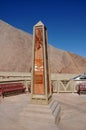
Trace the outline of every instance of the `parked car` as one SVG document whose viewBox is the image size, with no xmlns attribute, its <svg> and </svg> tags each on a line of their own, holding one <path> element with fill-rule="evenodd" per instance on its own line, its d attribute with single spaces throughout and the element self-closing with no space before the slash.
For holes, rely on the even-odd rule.
<svg viewBox="0 0 86 130">
<path fill-rule="evenodd" d="M 73 78 L 73 80 L 86 80 L 86 74 L 81 74 L 83 75 L 79 75 Z"/>
</svg>

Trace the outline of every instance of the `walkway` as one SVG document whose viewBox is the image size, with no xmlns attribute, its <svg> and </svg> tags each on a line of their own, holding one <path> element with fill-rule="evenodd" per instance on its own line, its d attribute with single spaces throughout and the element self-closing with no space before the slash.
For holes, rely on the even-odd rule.
<svg viewBox="0 0 86 130">
<path fill-rule="evenodd" d="M 21 94 L 23 95 L 19 95 L 7 97 L 3 98 L 5 99 L 0 100 L 0 130 L 45 130 L 59 130 L 59 128 L 51 122 L 51 117 L 48 116 L 48 112 L 49 112 L 47 108 L 48 108 L 47 106 L 43 106 L 43 108 L 44 114 L 42 111 L 42 107 L 40 107 L 41 109 L 36 105 L 33 105 L 33 107 L 30 103 L 30 95 L 28 94 Z M 72 93 L 62 93 L 60 94 L 53 94 L 53 99 L 58 100 L 58 101 L 61 105 L 61 120 L 59 126 L 61 130 L 86 130 L 86 95 L 79 95 Z M 33 108 L 35 108 L 35 112 L 34 110 Z M 39 114 L 42 113 L 41 115 Z M 40 116 L 40 120 L 39 118 Z"/>
<path fill-rule="evenodd" d="M 54 94 L 54 98 L 58 100 L 61 105 L 61 120 L 60 125 L 59 125 L 62 130 L 86 130 L 86 95 L 80 95 L 72 93 L 73 94 L 67 94 L 63 93 L 65 94 L 57 94 L 59 95 Z"/>
</svg>

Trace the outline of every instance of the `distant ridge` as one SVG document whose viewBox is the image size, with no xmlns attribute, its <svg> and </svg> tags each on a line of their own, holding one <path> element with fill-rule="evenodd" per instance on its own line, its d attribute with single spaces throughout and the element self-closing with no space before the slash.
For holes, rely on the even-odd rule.
<svg viewBox="0 0 86 130">
<path fill-rule="evenodd" d="M 25 32 L 12 26 L 5 22 L 1 20 L 0 21 L 0 71 L 25 72 L 29 72 L 31 71 L 32 61 L 32 35 Z M 58 49 L 50 45 L 49 46 L 49 54 L 50 68 L 52 73 L 86 73 L 86 58 L 80 56 L 63 50 Z"/>
</svg>

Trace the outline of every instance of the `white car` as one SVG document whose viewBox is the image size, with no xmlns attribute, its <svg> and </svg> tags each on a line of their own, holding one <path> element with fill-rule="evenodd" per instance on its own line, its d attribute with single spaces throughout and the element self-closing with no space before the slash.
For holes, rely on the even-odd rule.
<svg viewBox="0 0 86 130">
<path fill-rule="evenodd" d="M 83 75 L 80 75 L 76 77 L 73 78 L 73 80 L 86 80 L 86 74 L 81 74 Z"/>
</svg>

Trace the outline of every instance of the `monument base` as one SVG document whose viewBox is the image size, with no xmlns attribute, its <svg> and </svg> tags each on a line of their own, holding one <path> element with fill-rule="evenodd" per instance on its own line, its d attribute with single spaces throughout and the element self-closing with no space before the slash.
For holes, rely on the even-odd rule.
<svg viewBox="0 0 86 130">
<path fill-rule="evenodd" d="M 52 99 L 52 96 L 50 95 L 46 98 L 45 96 L 37 95 L 33 95 L 31 98 L 31 103 L 35 104 L 39 104 L 42 105 L 40 104 L 46 105 L 50 103 Z"/>
</svg>

